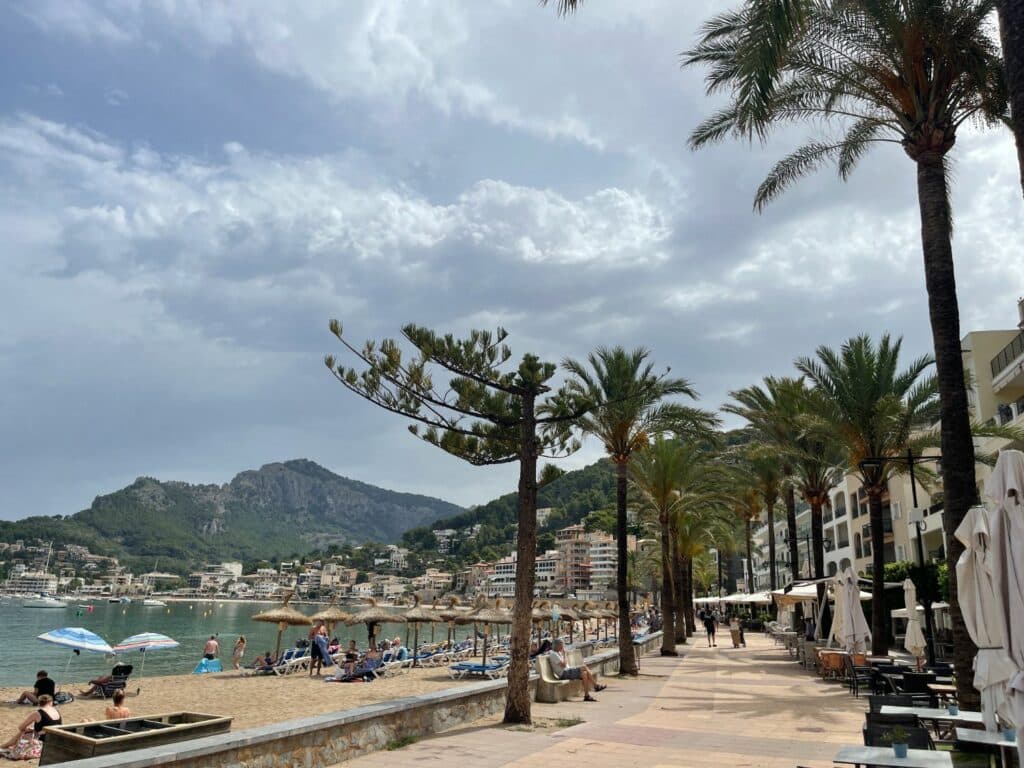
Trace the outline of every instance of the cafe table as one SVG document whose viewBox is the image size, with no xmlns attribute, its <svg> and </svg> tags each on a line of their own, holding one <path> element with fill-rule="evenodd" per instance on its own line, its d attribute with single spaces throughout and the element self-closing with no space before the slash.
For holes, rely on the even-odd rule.
<svg viewBox="0 0 1024 768">
<path fill-rule="evenodd" d="M 857 766 L 876 766 L 880 768 L 952 768 L 953 764 L 949 752 L 932 750 L 909 749 L 905 758 L 897 758 L 891 747 L 854 746 L 842 746 L 833 759 L 834 764 L 851 764 Z"/>
<path fill-rule="evenodd" d="M 1004 739 L 1001 732 L 993 732 L 957 727 L 955 731 L 957 741 L 989 747 L 998 750 L 1003 768 L 1009 768 L 1013 765 L 1011 750 L 1017 749 L 1017 742 Z"/>
<path fill-rule="evenodd" d="M 891 714 L 914 715 L 920 720 L 932 723 L 939 738 L 947 739 L 952 736 L 952 727 L 960 724 L 973 725 L 982 725 L 984 721 L 981 711 L 961 710 L 955 715 L 950 714 L 946 708 L 912 707 L 889 705 L 883 705 L 880 710 L 881 714 Z"/>
</svg>

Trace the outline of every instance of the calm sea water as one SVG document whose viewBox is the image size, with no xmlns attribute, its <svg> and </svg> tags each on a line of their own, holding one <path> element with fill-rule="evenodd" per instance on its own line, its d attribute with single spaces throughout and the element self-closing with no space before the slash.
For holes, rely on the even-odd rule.
<svg viewBox="0 0 1024 768">
<path fill-rule="evenodd" d="M 154 632 L 167 635 L 181 643 L 177 649 L 151 651 L 145 655 L 145 675 L 190 674 L 201 656 L 203 645 L 210 635 L 218 635 L 222 647 L 221 660 L 230 667 L 231 649 L 238 634 L 247 638 L 246 661 L 275 647 L 278 625 L 252 621 L 252 615 L 266 609 L 271 603 L 173 602 L 164 607 L 149 607 L 136 603 L 124 605 L 93 601 L 93 612 L 81 611 L 72 600 L 67 609 L 34 609 L 22 607 L 19 600 L 0 603 L 0 686 L 30 686 L 38 669 L 46 669 L 58 683 L 85 681 L 110 670 L 113 661 L 101 655 L 85 653 L 72 658 L 69 650 L 37 640 L 38 635 L 60 627 L 83 627 L 99 635 L 113 646 L 135 633 Z M 344 642 L 354 638 L 360 648 L 366 647 L 367 635 L 365 626 L 335 627 L 335 635 Z M 282 649 L 307 636 L 307 628 L 289 627 L 282 637 Z M 388 624 L 378 629 L 378 637 L 405 636 L 405 624 Z M 121 655 L 122 660 L 135 665 L 135 675 L 140 671 L 142 653 L 135 652 Z M 447 627 L 440 623 L 434 630 L 438 640 L 446 639 Z M 420 625 L 420 640 L 430 639 L 430 625 Z M 297 607 L 309 615 L 322 607 L 305 605 Z M 472 628 L 456 626 L 458 637 L 468 636 Z M 66 679 L 64 670 L 70 659 L 70 665 Z"/>
</svg>

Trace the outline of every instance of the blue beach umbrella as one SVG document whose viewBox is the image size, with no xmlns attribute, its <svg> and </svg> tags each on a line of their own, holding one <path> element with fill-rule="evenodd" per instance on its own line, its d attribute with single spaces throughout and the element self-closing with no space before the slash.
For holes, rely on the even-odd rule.
<svg viewBox="0 0 1024 768">
<path fill-rule="evenodd" d="M 113 651 L 118 654 L 125 653 L 136 650 L 142 653 L 142 661 L 139 676 L 143 677 L 146 654 L 149 651 L 175 648 L 180 645 L 177 641 L 163 634 L 147 632 L 127 637 L 114 647 Z"/>
<path fill-rule="evenodd" d="M 41 641 L 71 649 L 72 653 L 69 657 L 65 669 L 65 678 L 67 676 L 71 661 L 73 657 L 83 651 L 107 655 L 114 653 L 114 649 L 101 637 L 91 631 L 78 627 L 66 627 L 49 631 L 38 636 Z"/>
</svg>

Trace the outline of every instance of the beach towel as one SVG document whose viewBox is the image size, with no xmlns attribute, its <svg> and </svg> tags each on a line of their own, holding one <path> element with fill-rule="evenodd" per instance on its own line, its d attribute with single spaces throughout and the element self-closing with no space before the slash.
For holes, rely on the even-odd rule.
<svg viewBox="0 0 1024 768">
<path fill-rule="evenodd" d="M 323 635 L 318 635 L 314 638 L 313 653 L 320 658 L 322 662 L 322 666 L 327 667 L 333 666 L 333 660 L 328 651 L 328 638 Z"/>
</svg>

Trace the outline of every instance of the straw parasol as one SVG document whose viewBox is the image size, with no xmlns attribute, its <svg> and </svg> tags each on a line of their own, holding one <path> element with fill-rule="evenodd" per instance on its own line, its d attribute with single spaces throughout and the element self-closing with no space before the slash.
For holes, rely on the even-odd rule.
<svg viewBox="0 0 1024 768">
<path fill-rule="evenodd" d="M 531 620 L 533 624 L 537 626 L 538 643 L 540 639 L 541 627 L 544 621 L 552 621 L 553 617 L 553 613 L 550 607 L 550 601 L 536 601 L 531 612 Z"/>
<path fill-rule="evenodd" d="M 314 614 L 310 619 L 314 621 L 323 621 L 327 624 L 329 633 L 333 633 L 334 625 L 345 622 L 350 618 L 350 614 L 342 610 L 337 606 L 335 597 L 332 597 L 328 605 L 322 610 Z"/>
<path fill-rule="evenodd" d="M 570 607 L 564 607 L 558 606 L 559 618 L 560 621 L 567 621 L 569 624 L 569 641 L 571 645 L 573 642 L 574 624 L 579 618 L 576 608 Z"/>
<path fill-rule="evenodd" d="M 596 619 L 600 618 L 600 613 L 596 610 L 590 601 L 585 601 L 576 611 L 576 617 L 583 622 L 583 641 L 587 641 L 587 621 L 591 619 Z"/>
<path fill-rule="evenodd" d="M 276 623 L 278 627 L 278 632 L 275 655 L 275 659 L 280 657 L 281 639 L 283 632 L 287 626 L 309 626 L 313 622 L 308 616 L 289 606 L 288 604 L 294 593 L 290 591 L 285 594 L 281 605 L 264 612 L 252 616 L 252 620 L 269 623 Z"/>
<path fill-rule="evenodd" d="M 470 620 L 483 625 L 483 665 L 487 664 L 487 639 L 490 634 L 490 625 L 512 624 L 512 613 L 502 608 L 502 600 L 500 596 L 495 602 L 495 607 L 489 607 L 485 600 L 467 614 Z"/>
<path fill-rule="evenodd" d="M 456 608 L 460 603 L 460 599 L 456 596 L 450 596 L 447 601 L 448 607 L 439 611 L 438 616 L 440 620 L 447 623 L 448 629 L 447 644 L 451 647 L 452 640 L 453 628 L 455 621 L 463 612 Z"/>
<path fill-rule="evenodd" d="M 413 666 L 418 666 L 417 656 L 419 644 L 418 639 L 419 625 L 422 623 L 433 623 L 441 620 L 439 615 L 434 611 L 428 608 L 420 607 L 420 597 L 414 593 L 413 598 L 414 603 L 412 608 L 404 612 L 403 616 L 406 622 L 414 625 L 414 641 L 412 650 L 413 658 Z"/>
<path fill-rule="evenodd" d="M 405 623 L 404 615 L 392 613 L 379 606 L 374 598 L 369 598 L 369 604 L 349 617 L 345 623 L 349 625 L 363 624 L 367 625 L 369 644 L 374 645 L 375 641 L 377 625 L 383 623 Z"/>
</svg>

